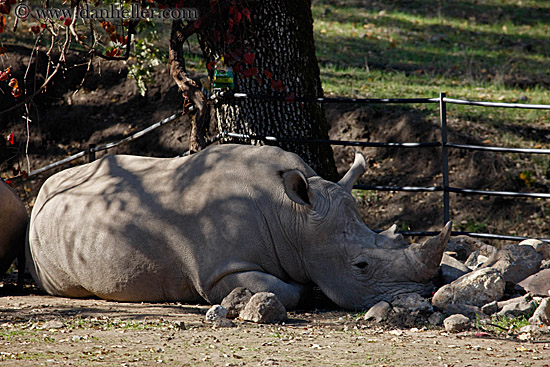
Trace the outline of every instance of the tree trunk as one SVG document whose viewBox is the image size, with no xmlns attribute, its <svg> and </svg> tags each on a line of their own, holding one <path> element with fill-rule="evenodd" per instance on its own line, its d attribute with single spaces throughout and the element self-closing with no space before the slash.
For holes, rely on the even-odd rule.
<svg viewBox="0 0 550 367">
<path fill-rule="evenodd" d="M 319 97 L 323 95 L 317 58 L 315 54 L 311 2 L 307 0 L 284 0 L 280 1 L 232 1 L 223 11 L 212 21 L 199 27 L 198 37 L 206 62 L 213 66 L 224 54 L 226 63 L 233 66 L 235 73 L 235 91 L 249 94 L 266 95 L 291 96 Z M 219 131 L 253 135 L 298 138 L 328 139 L 328 126 L 323 105 L 316 103 L 304 103 L 281 101 L 268 101 L 253 99 L 236 99 L 229 97 L 214 102 L 214 115 Z M 281 148 L 298 154 L 324 178 L 336 181 L 337 177 L 332 148 L 328 145 L 291 143 L 278 143 Z M 253 53 L 253 62 L 243 57 Z M 242 12 L 243 16 L 237 21 L 236 12 Z M 214 72 L 211 68 L 209 72 L 212 81 Z"/>
</svg>

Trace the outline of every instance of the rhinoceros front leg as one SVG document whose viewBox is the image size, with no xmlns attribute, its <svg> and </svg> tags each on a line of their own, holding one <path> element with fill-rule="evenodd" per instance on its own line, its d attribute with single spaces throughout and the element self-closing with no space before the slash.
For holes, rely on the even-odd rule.
<svg viewBox="0 0 550 367">
<path fill-rule="evenodd" d="M 258 271 L 243 271 L 245 272 L 232 273 L 223 277 L 212 287 L 209 301 L 213 303 L 220 303 L 224 297 L 228 295 L 232 290 L 238 287 L 243 287 L 248 289 L 254 293 L 263 292 L 271 292 L 275 294 L 287 310 L 292 309 L 296 307 L 305 288 L 303 285 L 296 283 L 288 283 L 270 274 Z"/>
</svg>

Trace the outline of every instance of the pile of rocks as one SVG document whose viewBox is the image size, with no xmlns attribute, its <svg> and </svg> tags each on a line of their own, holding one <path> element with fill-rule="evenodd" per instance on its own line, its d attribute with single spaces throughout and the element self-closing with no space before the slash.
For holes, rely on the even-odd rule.
<svg viewBox="0 0 550 367">
<path fill-rule="evenodd" d="M 366 320 L 382 323 L 405 313 L 422 318 L 434 325 L 443 324 L 448 331 L 457 332 L 470 328 L 474 321 L 487 319 L 492 315 L 515 317 L 532 315 L 529 320 L 531 327 L 526 329 L 549 332 L 550 318 L 550 244 L 535 240 L 527 240 L 520 243 L 504 246 L 500 250 L 469 237 L 460 236 L 450 240 L 441 263 L 440 272 L 434 282 L 440 286 L 430 302 L 417 294 L 398 295 L 391 303 L 381 302 L 370 309 L 365 316 Z"/>
<path fill-rule="evenodd" d="M 210 308 L 206 315 L 206 321 L 212 323 L 216 327 L 231 327 L 235 324 L 230 320 L 236 318 L 257 323 L 273 323 L 283 321 L 287 319 L 287 312 L 284 306 L 273 293 L 263 292 L 253 294 L 250 290 L 240 287 L 234 289 L 229 295 L 224 298 L 220 305 L 215 305 Z"/>
</svg>

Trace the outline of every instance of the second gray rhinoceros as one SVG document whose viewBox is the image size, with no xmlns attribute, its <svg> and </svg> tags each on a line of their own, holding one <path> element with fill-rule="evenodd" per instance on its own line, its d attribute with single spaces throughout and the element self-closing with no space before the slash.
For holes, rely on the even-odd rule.
<svg viewBox="0 0 550 367">
<path fill-rule="evenodd" d="M 25 260 L 24 256 L 25 250 L 25 239 L 28 221 L 28 215 L 23 203 L 14 191 L 0 178 L 0 278 L 9 269 L 13 261 L 17 258 L 18 263 L 17 267 L 18 271 L 18 285 L 22 287 L 25 267 Z"/>
<path fill-rule="evenodd" d="M 367 228 L 357 211 L 351 192 L 353 184 L 366 168 L 364 156 L 357 154 L 353 165 L 339 183 L 323 180 L 298 156 L 275 147 L 219 145 L 188 157 L 167 159 L 117 155 L 105 157 L 95 162 L 63 171 L 49 178 L 41 189 L 32 212 L 29 232 L 28 255 L 30 271 L 40 286 L 50 294 L 71 297 L 97 296 L 105 299 L 124 301 L 171 301 L 194 302 L 204 299 L 212 304 L 218 303 L 236 287 L 245 287 L 254 292 L 273 291 L 288 310 L 296 306 L 306 286 L 315 283 L 335 304 L 348 309 L 364 309 L 381 300 L 391 300 L 399 293 L 432 291 L 428 283 L 438 268 L 450 231 L 449 223 L 440 235 L 423 243 L 408 246 L 394 228 L 378 234 Z"/>
</svg>

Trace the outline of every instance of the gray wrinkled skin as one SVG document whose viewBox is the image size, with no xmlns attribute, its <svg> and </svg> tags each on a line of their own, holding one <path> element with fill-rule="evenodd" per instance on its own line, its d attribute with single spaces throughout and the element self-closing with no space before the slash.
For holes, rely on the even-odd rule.
<svg viewBox="0 0 550 367">
<path fill-rule="evenodd" d="M 377 235 L 362 222 L 350 192 L 352 185 L 365 170 L 365 160 L 359 153 L 352 168 L 339 183 L 331 183 L 321 178 L 296 155 L 274 147 L 220 145 L 188 157 L 166 159 L 129 156 L 108 156 L 90 164 L 65 170 L 47 180 L 40 192 L 32 213 L 28 245 L 29 269 L 40 286 L 50 294 L 71 297 L 98 296 L 105 299 L 124 301 L 172 301 L 195 302 L 202 298 L 212 304 L 218 303 L 236 287 L 245 287 L 254 292 L 273 292 L 289 310 L 297 305 L 306 284 L 315 283 L 337 304 L 347 309 L 364 309 L 382 300 L 392 300 L 395 295 L 410 292 L 424 293 L 432 289 L 426 284 L 436 271 L 450 233 L 450 225 L 438 236 L 421 245 L 408 245 L 392 229 Z"/>
<path fill-rule="evenodd" d="M 14 260 L 17 256 L 19 263 L 19 284 L 22 280 L 24 269 L 24 257 L 25 239 L 28 220 L 28 216 L 25 208 L 22 202 L 14 191 L 5 183 L 0 178 L 0 277 L 7 271 Z"/>
</svg>

